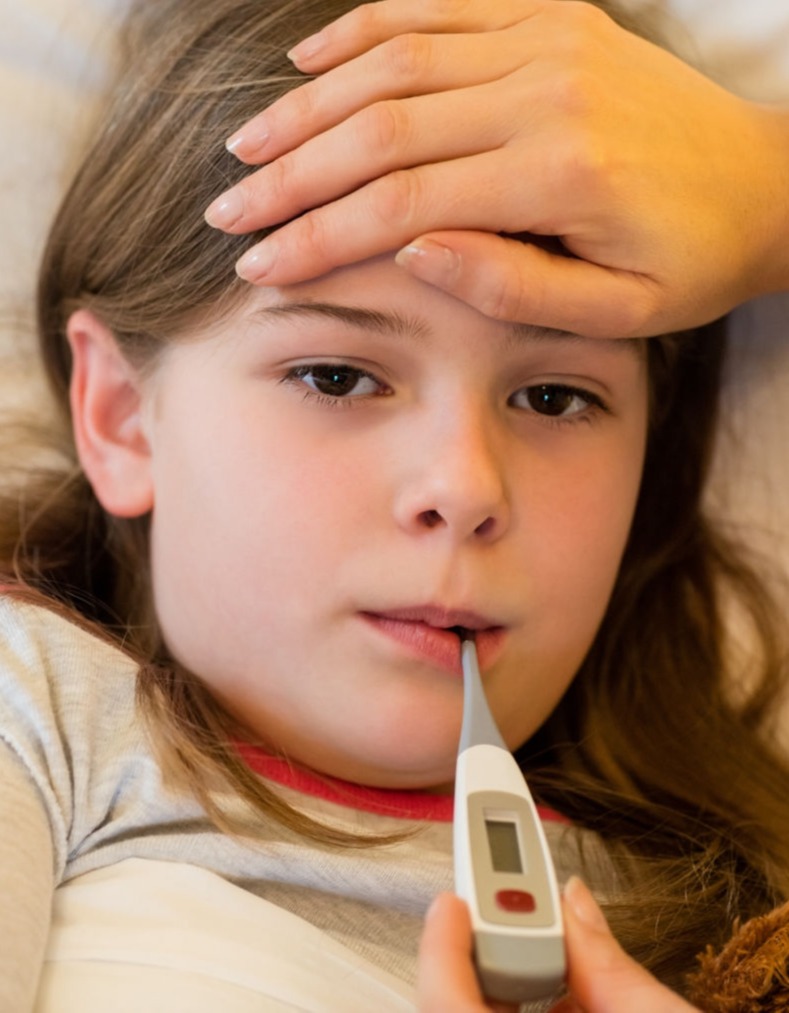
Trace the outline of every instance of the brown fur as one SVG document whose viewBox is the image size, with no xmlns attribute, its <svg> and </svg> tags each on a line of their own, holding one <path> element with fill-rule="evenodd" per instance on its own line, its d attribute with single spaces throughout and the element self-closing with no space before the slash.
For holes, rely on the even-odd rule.
<svg viewBox="0 0 789 1013">
<path fill-rule="evenodd" d="M 708 1013 L 782 1013 L 789 1010 L 789 902 L 769 914 L 752 919 L 739 929 L 727 945 L 716 955 L 711 946 L 699 959 L 700 969 L 691 976 L 690 1000 Z"/>
</svg>

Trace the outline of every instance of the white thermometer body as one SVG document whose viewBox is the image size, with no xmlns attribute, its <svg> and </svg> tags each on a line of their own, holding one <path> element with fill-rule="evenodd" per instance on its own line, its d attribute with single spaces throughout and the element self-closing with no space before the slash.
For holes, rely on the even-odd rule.
<svg viewBox="0 0 789 1013">
<path fill-rule="evenodd" d="M 553 996 L 565 978 L 565 957 L 559 891 L 553 864 L 536 807 L 517 763 L 503 742 L 487 705 L 479 674 L 474 642 L 466 638 L 462 644 L 465 692 L 463 728 L 456 768 L 454 825 L 455 889 L 468 905 L 472 921 L 478 977 L 486 997 L 500 1001 L 517 1002 Z"/>
</svg>

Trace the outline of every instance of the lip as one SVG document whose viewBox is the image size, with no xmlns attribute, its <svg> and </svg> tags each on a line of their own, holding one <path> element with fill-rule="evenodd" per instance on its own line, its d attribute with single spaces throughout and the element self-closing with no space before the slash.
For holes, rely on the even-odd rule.
<svg viewBox="0 0 789 1013">
<path fill-rule="evenodd" d="M 367 623 L 421 661 L 425 661 L 454 675 L 462 676 L 460 653 L 460 638 L 449 627 L 461 626 L 473 632 L 481 667 L 486 669 L 500 655 L 506 634 L 506 627 L 494 619 L 473 611 L 428 605 L 373 611 L 362 611 L 361 616 Z"/>
</svg>

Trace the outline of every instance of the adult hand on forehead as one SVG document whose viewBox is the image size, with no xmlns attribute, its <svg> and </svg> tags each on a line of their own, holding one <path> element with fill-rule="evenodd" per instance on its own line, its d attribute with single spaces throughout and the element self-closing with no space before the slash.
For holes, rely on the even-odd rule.
<svg viewBox="0 0 789 1013">
<path fill-rule="evenodd" d="M 292 51 L 297 67 L 320 76 L 283 97 L 235 134 L 231 150 L 247 163 L 264 165 L 211 205 L 209 222 L 236 234 L 288 222 L 241 259 L 238 273 L 255 283 L 281 285 L 317 276 L 334 267 L 403 246 L 397 261 L 413 274 L 457 296 L 490 316 L 571 330 L 590 336 L 644 336 L 704 322 L 758 293 L 789 287 L 789 194 L 784 169 L 789 159 L 789 113 L 738 99 L 664 51 L 620 28 L 593 6 L 568 0 L 385 0 L 356 9 Z M 565 253 L 511 238 L 498 233 L 559 236 Z"/>
</svg>

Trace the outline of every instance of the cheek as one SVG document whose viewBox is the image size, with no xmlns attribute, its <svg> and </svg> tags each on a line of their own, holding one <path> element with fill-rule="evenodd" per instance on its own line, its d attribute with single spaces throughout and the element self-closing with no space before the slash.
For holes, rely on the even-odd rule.
<svg viewBox="0 0 789 1013">
<path fill-rule="evenodd" d="M 558 512 L 553 515 L 553 535 L 542 540 L 523 585 L 528 589 L 529 607 L 522 648 L 509 673 L 502 672 L 491 702 L 506 740 L 511 748 L 517 748 L 530 738 L 550 715 L 571 683 L 593 643 L 605 614 L 617 574 L 629 527 L 629 513 L 624 512 L 612 523 L 611 515 L 600 511 L 599 516 L 607 516 L 607 523 L 596 523 L 588 517 L 594 503 L 579 496 L 577 505 L 584 508 L 585 523 L 579 525 L 577 512 L 569 508 L 563 518 Z"/>
<path fill-rule="evenodd" d="M 500 686 L 499 708 L 511 742 L 521 744 L 545 720 L 572 680 L 594 640 L 607 607 L 628 538 L 640 484 L 644 442 L 638 429 L 618 444 L 604 445 L 599 453 L 590 453 L 564 473 L 564 478 L 551 485 L 546 475 L 543 496 L 537 497 L 532 489 L 531 514 L 522 522 L 532 535 L 525 539 L 521 570 L 526 596 L 534 607 L 526 632 L 522 663 L 509 686 Z"/>
<path fill-rule="evenodd" d="M 193 597 L 198 584 L 217 588 L 254 587 L 254 610 L 267 603 L 275 605 L 284 587 L 309 596 L 322 574 L 330 574 L 363 536 L 378 508 L 376 471 L 363 455 L 332 440 L 316 426 L 306 428 L 283 412 L 268 414 L 258 403 L 244 411 L 244 403 L 192 418 L 189 425 L 173 424 L 162 432 L 155 460 L 156 499 L 153 525 L 154 573 L 159 575 L 160 594 L 168 584 L 174 596 Z"/>
<path fill-rule="evenodd" d="M 612 447 L 603 446 L 599 453 L 590 452 L 565 471 L 558 471 L 551 493 L 539 501 L 541 516 L 533 522 L 542 534 L 542 554 L 546 567 L 564 587 L 565 593 L 583 597 L 583 587 L 609 586 L 615 577 L 628 536 L 640 485 L 645 442 L 636 435 Z"/>
</svg>

